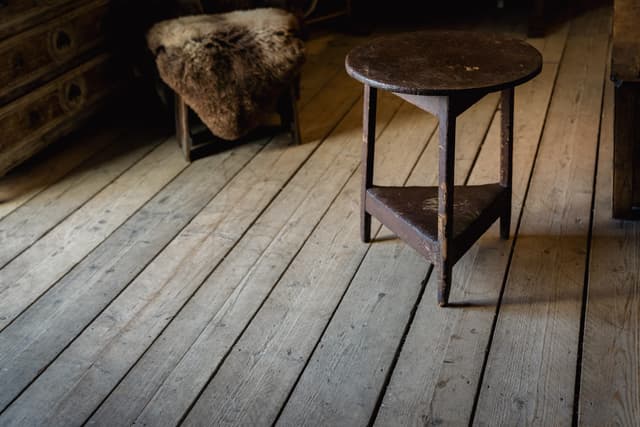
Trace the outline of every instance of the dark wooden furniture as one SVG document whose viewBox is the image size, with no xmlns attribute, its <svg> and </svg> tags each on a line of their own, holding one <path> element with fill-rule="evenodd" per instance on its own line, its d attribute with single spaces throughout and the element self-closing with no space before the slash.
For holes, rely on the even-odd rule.
<svg viewBox="0 0 640 427">
<path fill-rule="evenodd" d="M 496 219 L 501 218 L 501 238 L 509 238 L 512 190 L 513 116 L 514 87 L 531 79 L 541 71 L 542 59 L 538 51 L 523 41 L 486 34 L 462 32 L 417 32 L 376 39 L 351 51 L 346 60 L 347 73 L 364 84 L 364 130 L 361 237 L 364 242 L 370 242 L 371 214 L 439 268 L 439 284 L 438 301 L 442 307 L 448 304 L 453 265 L 489 227 Z M 389 91 L 438 117 L 440 127 L 439 150 L 439 187 L 382 187 L 373 185 L 376 106 L 377 88 Z M 456 117 L 489 92 L 502 91 L 502 133 L 500 183 L 480 186 L 454 186 L 454 172 Z"/>
<path fill-rule="evenodd" d="M 246 9 L 254 9 L 262 7 L 272 7 L 286 10 L 295 15 L 300 6 L 300 2 L 295 0 L 271 0 L 266 4 L 256 1 L 237 1 L 219 2 L 207 0 L 177 0 L 180 15 L 199 15 L 203 14 L 218 15 L 224 17 L 223 13 Z M 167 87 L 174 99 L 174 111 L 176 138 L 186 161 L 190 162 L 199 156 L 194 154 L 202 149 L 204 153 L 211 144 L 211 139 L 198 144 L 195 140 L 190 117 L 195 117 L 195 113 L 182 96 L 175 91 Z M 298 71 L 279 96 L 276 107 L 281 119 L 281 127 L 290 132 L 293 143 L 301 144 L 301 136 L 297 105 L 297 101 L 300 94 L 300 76 Z M 214 139 L 224 143 L 225 141 L 211 132 Z M 223 40 L 221 44 L 229 44 Z M 253 58 L 259 62 L 261 58 Z"/>
<path fill-rule="evenodd" d="M 640 219 L 640 60 L 640 2 L 636 0 L 615 0 L 614 7 L 613 40 L 611 66 L 611 78 L 615 84 L 614 119 L 614 165 L 612 205 L 614 218 L 625 219 Z"/>
<path fill-rule="evenodd" d="M 0 176 L 58 138 L 81 125 L 104 104 L 120 81 L 114 67 L 113 56 L 108 52 L 105 28 L 113 0 L 49 0 L 45 1 L 0 1 L 0 128 L 2 132 L 2 141 L 0 145 Z"/>
</svg>

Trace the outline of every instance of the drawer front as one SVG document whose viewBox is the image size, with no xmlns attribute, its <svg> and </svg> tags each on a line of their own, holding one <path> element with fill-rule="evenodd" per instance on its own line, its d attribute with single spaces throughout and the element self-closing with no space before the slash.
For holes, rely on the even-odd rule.
<svg viewBox="0 0 640 427">
<path fill-rule="evenodd" d="M 74 129 L 99 108 L 109 97 L 122 80 L 117 79 L 118 68 L 110 55 L 104 54 L 66 73 L 48 84 L 0 109 L 0 127 L 3 133 L 0 143 L 0 176 L 13 167 L 56 139 Z"/>
<path fill-rule="evenodd" d="M 87 2 L 80 0 L 0 0 L 0 40 L 17 34 L 46 20 L 66 12 L 75 6 Z"/>
<path fill-rule="evenodd" d="M 109 0 L 97 0 L 26 32 L 0 42 L 0 105 L 14 99 L 34 87 L 59 74 L 88 52 L 105 42 L 103 27 L 109 11 Z"/>
</svg>

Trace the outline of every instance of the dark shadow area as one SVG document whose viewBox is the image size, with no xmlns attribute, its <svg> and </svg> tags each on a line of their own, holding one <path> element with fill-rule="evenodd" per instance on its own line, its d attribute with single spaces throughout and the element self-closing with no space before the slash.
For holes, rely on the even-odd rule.
<svg viewBox="0 0 640 427">
<path fill-rule="evenodd" d="M 446 2 L 419 2 L 408 0 L 399 0 L 390 4 L 381 0 L 372 1 L 356 0 L 352 2 L 352 15 L 336 21 L 342 31 L 360 35 L 367 35 L 384 28 L 400 28 L 405 30 L 430 28 L 435 29 L 447 28 L 452 29 L 462 25 L 476 25 L 482 21 L 491 20 L 512 25 L 521 24 L 529 37 L 543 37 L 570 20 L 586 11 L 605 6 L 612 6 L 612 0 L 480 0 L 476 1 L 464 0 L 454 0 Z"/>
<path fill-rule="evenodd" d="M 490 307 L 494 307 L 497 305 L 497 301 L 488 299 L 485 301 L 479 301 L 481 300 L 473 301 L 455 302 L 451 302 L 446 306 L 441 309 L 454 308 L 471 308 Z"/>
<path fill-rule="evenodd" d="M 399 237 L 398 237 L 394 235 L 383 235 L 385 236 L 378 237 L 371 240 L 372 243 L 380 243 L 394 241 L 400 241 Z"/>
<path fill-rule="evenodd" d="M 558 293 L 548 297 L 543 295 L 522 297 L 508 297 L 503 298 L 501 305 L 531 305 L 553 303 L 573 302 L 578 305 L 582 305 L 582 295 L 575 292 L 571 292 L 567 290 L 562 290 Z M 633 298 L 636 293 L 631 288 L 625 293 L 616 292 L 612 287 L 611 291 L 597 291 L 589 290 L 588 301 L 599 300 L 607 300 L 620 299 L 627 300 Z M 496 306 L 497 302 L 495 299 L 477 299 L 457 302 L 450 302 L 450 307 L 455 308 L 472 308 Z"/>
<path fill-rule="evenodd" d="M 279 135 L 283 131 L 281 127 L 277 126 L 262 126 L 254 130 L 244 137 L 233 141 L 228 141 L 220 138 L 214 135 L 207 129 L 201 125 L 192 136 L 193 142 L 192 159 L 193 161 L 207 156 L 216 154 L 239 147 L 246 144 L 255 143 L 259 141 L 266 141 Z"/>
<path fill-rule="evenodd" d="M 502 306 L 515 305 L 532 305 L 554 303 L 574 303 L 578 306 L 582 304 L 583 292 L 582 274 L 579 274 L 579 283 L 572 282 L 568 279 L 558 279 L 560 284 L 553 288 L 547 288 L 545 283 L 531 280 L 530 289 L 526 291 L 527 295 L 517 296 L 509 295 L 508 281 L 506 291 L 501 302 Z M 584 240 L 584 253 L 580 252 L 578 256 L 584 256 L 585 263 L 587 259 L 587 237 L 569 236 L 519 235 L 518 239 L 528 240 L 527 246 L 548 247 L 543 251 L 544 255 L 540 254 L 535 257 L 549 256 L 549 251 L 561 242 L 571 239 L 577 239 Z M 613 276 L 610 289 L 605 289 L 601 286 L 596 289 L 589 287 L 588 301 L 618 299 L 622 301 L 633 299 L 636 294 L 631 286 L 619 287 Z M 459 288 L 459 284 L 454 280 L 451 299 L 447 308 L 477 308 L 496 307 L 498 303 L 498 295 L 492 298 L 479 298 L 455 299 L 457 294 L 465 290 Z M 373 245 L 392 241 L 401 242 L 399 238 L 393 234 L 387 233 L 372 241 Z M 513 262 L 518 263 L 519 271 L 532 268 L 522 264 L 528 261 L 523 258 L 512 260 L 509 270 L 514 268 Z M 608 237 L 595 235 L 593 240 L 601 240 L 600 244 L 604 246 L 614 246 L 618 244 L 616 239 L 611 239 L 611 243 L 601 243 Z M 547 267 L 554 270 L 562 269 L 560 265 L 551 265 Z M 432 264 L 433 271 L 429 274 L 437 274 L 437 269 Z M 494 277 L 496 281 L 502 281 L 502 275 Z M 473 291 L 473 283 L 469 283 L 469 291 Z M 584 270 L 590 269 L 590 265 L 584 264 Z M 540 263 L 539 258 L 530 262 Z M 625 223 L 623 221 L 611 220 L 621 224 Z M 454 266 L 454 272 L 460 267 Z M 431 279 L 427 274 L 426 281 Z M 424 263 L 431 264 L 426 259 Z M 530 243 L 531 239 L 536 243 Z M 573 249 L 566 249 L 567 252 Z"/>
</svg>

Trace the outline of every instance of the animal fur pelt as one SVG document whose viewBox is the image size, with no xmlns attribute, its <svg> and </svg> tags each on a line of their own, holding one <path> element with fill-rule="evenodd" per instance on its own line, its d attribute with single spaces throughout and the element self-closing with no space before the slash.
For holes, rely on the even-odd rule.
<svg viewBox="0 0 640 427">
<path fill-rule="evenodd" d="M 283 90 L 298 74 L 304 59 L 304 44 L 297 36 L 298 24 L 294 16 L 280 9 L 265 8 L 245 11 L 237 11 L 223 14 L 187 16 L 158 23 L 151 28 L 147 35 L 148 46 L 154 54 L 159 73 L 163 81 L 183 98 L 215 135 L 228 140 L 238 139 L 257 126 L 265 111 L 272 109 Z"/>
</svg>

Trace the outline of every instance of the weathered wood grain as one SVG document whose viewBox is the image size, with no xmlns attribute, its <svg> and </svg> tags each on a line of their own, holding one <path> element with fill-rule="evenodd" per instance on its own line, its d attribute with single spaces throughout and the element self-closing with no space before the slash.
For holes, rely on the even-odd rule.
<svg viewBox="0 0 640 427">
<path fill-rule="evenodd" d="M 640 223 L 613 220 L 610 215 L 613 172 L 613 83 L 606 82 L 605 94 L 601 125 L 600 144 L 596 184 L 595 215 L 592 236 L 587 305 L 583 345 L 578 424 L 585 426 L 603 426 L 608 425 L 635 426 L 640 418 L 640 329 Z"/>
<path fill-rule="evenodd" d="M 111 424 L 108 414 L 116 414 L 118 425 L 127 425 L 133 422 L 152 425 L 159 423 L 177 423 L 195 400 L 224 355 L 245 327 L 325 213 L 328 207 L 357 167 L 359 160 L 360 132 L 357 124 L 361 121 L 360 107 L 355 105 L 334 132 L 318 149 L 206 281 L 194 296 L 89 421 L 89 424 Z M 391 98 L 384 101 L 380 114 L 381 130 L 399 108 L 399 100 Z M 177 389 L 182 390 L 179 395 L 174 394 Z"/>
<path fill-rule="evenodd" d="M 338 94 L 325 92 L 301 114 L 303 122 L 311 124 L 305 127 L 305 144 L 289 147 L 289 135 L 282 135 L 252 160 L 154 260 L 118 297 L 74 343 L 37 379 L 23 399 L 19 399 L 3 414 L 8 423 L 42 422 L 66 424 L 84 421 L 162 330 L 187 300 L 234 245 L 261 212 L 351 106 L 359 95 L 355 84 L 342 76 L 336 80 L 334 88 Z M 31 407 L 49 401 L 47 407 L 34 412 Z M 55 393 L 51 394 L 50 384 L 62 382 Z M 162 215 L 171 206 L 163 206 Z M 108 370 L 111 376 L 102 376 Z"/>
<path fill-rule="evenodd" d="M 251 425 L 268 425 L 273 422 L 345 290 L 367 251 L 368 245 L 361 243 L 359 236 L 360 221 L 359 192 L 361 176 L 356 171 L 288 268 L 202 394 L 185 420 L 186 426 L 205 422 L 220 425 L 237 423 Z M 383 183 L 400 184 L 405 180 L 435 127 L 436 122 L 433 117 L 423 114 L 414 107 L 407 106 L 404 114 L 396 116 L 378 142 L 376 181 Z M 398 151 L 396 144 L 401 135 L 404 149 Z"/>
<path fill-rule="evenodd" d="M 574 390 L 587 243 L 597 139 L 610 25 L 608 11 L 600 9 L 586 13 L 573 21 L 543 137 L 522 219 L 520 231 L 516 244 L 477 406 L 475 425 L 509 425 L 522 424 L 545 425 L 572 425 Z"/>
<path fill-rule="evenodd" d="M 48 231 L 81 206 L 147 154 L 166 137 L 159 136 L 165 132 L 142 131 L 126 132 L 120 127 L 112 132 L 102 135 L 110 140 L 107 147 L 89 159 L 73 172 L 68 178 L 54 184 L 8 215 L 0 221 L 0 239 L 3 243 L 0 247 L 0 269 L 44 235 Z"/>
<path fill-rule="evenodd" d="M 128 171 L 104 189 L 89 202 L 76 211 L 57 227 L 6 266 L 0 272 L 0 331 L 44 292 L 108 236 L 161 189 L 182 170 L 187 166 L 184 160 L 180 157 L 174 140 L 170 138 Z"/>
<path fill-rule="evenodd" d="M 416 301 L 423 281 L 429 269 L 429 263 L 404 243 L 396 239 L 388 242 L 374 242 L 361 265 L 335 315 L 323 336 L 308 365 L 302 374 L 278 421 L 279 425 L 295 426 L 308 425 L 367 425 L 373 412 L 412 308 Z M 498 99 L 495 94 L 491 94 L 460 116 L 457 123 L 457 169 L 458 181 L 461 185 L 469 172 L 496 110 Z M 435 133 L 408 180 L 407 185 L 435 185 L 437 181 L 438 138 Z M 387 236 L 391 232 L 384 228 L 380 235 Z"/>
<path fill-rule="evenodd" d="M 435 302 L 436 286 L 434 277 L 429 278 L 425 295 L 417 311 L 378 413 L 375 424 L 382 426 L 397 426 L 433 424 L 456 425 L 468 425 L 489 338 L 497 300 L 508 260 L 510 242 L 499 240 L 498 225 L 494 225 L 455 266 L 451 298 L 452 303 L 472 303 L 470 308 L 457 307 L 442 311 Z M 564 27 L 544 38 L 527 40 L 542 51 L 545 61 L 542 73 L 534 80 L 516 89 L 514 163 L 512 217 L 518 219 L 524 202 L 524 197 L 544 123 L 568 29 Z M 496 182 L 499 178 L 500 132 L 500 116 L 498 112 L 493 122 L 468 182 L 474 184 Z"/>
<path fill-rule="evenodd" d="M 87 326 L 144 268 L 177 234 L 263 146 L 263 143 L 245 145 L 233 151 L 210 157 L 193 164 L 177 177 L 147 203 L 22 314 L 0 334 L 0 364 L 7 369 L 0 371 L 0 381 L 7 385 L 0 390 L 0 407 L 4 408 L 60 354 Z M 175 156 L 181 156 L 176 147 Z"/>
</svg>

